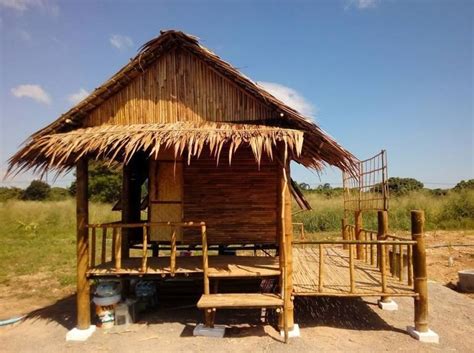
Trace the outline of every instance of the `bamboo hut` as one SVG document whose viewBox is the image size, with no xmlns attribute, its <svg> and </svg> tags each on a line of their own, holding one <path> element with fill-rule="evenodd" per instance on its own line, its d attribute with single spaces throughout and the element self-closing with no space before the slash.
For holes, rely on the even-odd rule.
<svg viewBox="0 0 474 353">
<path fill-rule="evenodd" d="M 351 175 L 358 175 L 358 160 L 310 120 L 277 99 L 198 42 L 197 38 L 178 31 L 169 30 L 146 43 L 129 63 L 82 101 L 50 124 L 32 135 L 10 161 L 9 173 L 14 174 L 29 169 L 41 174 L 47 171 L 66 172 L 75 168 L 77 180 L 77 329 L 86 330 L 91 324 L 89 279 L 109 276 L 123 278 L 141 277 L 162 278 L 197 276 L 203 279 L 203 294 L 197 305 L 204 311 L 206 327 L 213 327 L 216 308 L 272 308 L 280 312 L 280 324 L 286 339 L 293 326 L 293 298 L 296 294 L 294 266 L 303 266 L 293 259 L 293 229 L 291 208 L 292 198 L 303 208 L 310 207 L 291 181 L 289 163 L 293 161 L 317 171 L 330 164 Z M 92 159 L 123 166 L 123 181 L 120 206 L 122 216 L 120 222 L 90 225 L 88 215 L 88 163 Z M 222 279 L 271 278 L 277 282 L 276 290 L 270 293 L 219 293 L 217 282 Z M 245 248 L 274 250 L 274 256 L 236 256 L 210 255 L 211 250 L 239 246 Z M 322 250 L 326 244 L 319 244 L 319 282 L 312 294 L 338 295 L 324 290 L 322 275 L 325 271 Z M 199 249 L 199 256 L 179 257 L 178 249 Z M 143 219 L 140 211 L 143 207 L 143 184 L 147 189 L 147 217 Z M 353 265 L 351 261 L 351 296 L 368 294 L 354 291 Z M 412 291 L 403 287 L 393 294 L 414 296 Z M 140 255 L 132 254 L 131 248 L 141 249 Z M 373 291 L 371 295 L 382 295 L 380 291 Z M 346 237 L 344 242 L 355 242 Z M 106 247 L 112 237 L 112 246 Z"/>
</svg>

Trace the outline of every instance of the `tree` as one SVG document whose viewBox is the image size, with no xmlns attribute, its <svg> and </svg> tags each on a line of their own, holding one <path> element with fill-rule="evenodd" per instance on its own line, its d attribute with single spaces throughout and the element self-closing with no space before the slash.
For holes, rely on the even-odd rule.
<svg viewBox="0 0 474 353">
<path fill-rule="evenodd" d="M 410 192 L 419 190 L 423 189 L 424 185 L 419 181 L 413 178 L 406 178 L 392 177 L 388 179 L 388 185 L 390 193 L 394 195 L 401 195 L 406 194 Z"/>
<path fill-rule="evenodd" d="M 301 190 L 305 190 L 306 191 L 311 189 L 310 185 L 306 183 L 302 182 L 303 183 L 299 183 L 298 185 Z"/>
<path fill-rule="evenodd" d="M 33 180 L 27 188 L 22 192 L 21 199 L 26 200 L 44 200 L 48 198 L 50 193 L 51 188 L 50 185 L 40 180 Z"/>
<path fill-rule="evenodd" d="M 466 181 L 464 180 L 460 181 L 453 189 L 456 191 L 474 189 L 474 179 L 470 179 Z"/>
<path fill-rule="evenodd" d="M 21 197 L 23 190 L 17 187 L 0 187 L 0 201 L 6 201 L 12 199 L 18 199 Z"/>
<path fill-rule="evenodd" d="M 89 182 L 88 189 L 90 200 L 100 202 L 109 203 L 113 203 L 119 200 L 122 184 L 122 179 L 120 171 L 109 167 L 100 162 L 94 161 L 89 162 Z M 70 195 L 75 195 L 76 191 L 76 182 L 74 181 L 69 188 Z"/>
</svg>

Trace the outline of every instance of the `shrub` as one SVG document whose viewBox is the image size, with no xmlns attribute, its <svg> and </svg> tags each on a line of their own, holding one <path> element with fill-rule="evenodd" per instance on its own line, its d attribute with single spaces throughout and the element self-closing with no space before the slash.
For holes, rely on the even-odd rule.
<svg viewBox="0 0 474 353">
<path fill-rule="evenodd" d="M 50 185 L 40 180 L 33 180 L 30 184 L 23 192 L 21 196 L 21 199 L 26 200 L 33 200 L 37 201 L 46 200 L 48 197 L 50 193 L 51 189 Z"/>
</svg>

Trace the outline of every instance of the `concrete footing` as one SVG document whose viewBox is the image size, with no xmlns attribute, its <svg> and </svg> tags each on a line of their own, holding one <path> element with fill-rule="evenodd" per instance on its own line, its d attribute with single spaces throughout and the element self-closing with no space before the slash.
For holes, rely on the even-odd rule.
<svg viewBox="0 0 474 353">
<path fill-rule="evenodd" d="M 395 301 L 391 300 L 387 301 L 378 300 L 378 307 L 383 310 L 390 311 L 394 311 L 398 310 L 398 305 Z"/>
<path fill-rule="evenodd" d="M 87 329 L 83 329 L 83 330 L 76 328 L 74 328 L 66 333 L 66 341 L 85 341 L 90 337 L 92 336 L 96 329 L 96 325 L 92 325 Z"/>
<path fill-rule="evenodd" d="M 214 325 L 214 327 L 213 328 L 205 326 L 204 324 L 199 324 L 194 328 L 193 333 L 194 336 L 198 336 L 213 337 L 220 338 L 224 337 L 226 326 L 224 325 Z"/>
<path fill-rule="evenodd" d="M 289 338 L 300 337 L 300 329 L 298 324 L 294 324 L 293 328 L 290 331 L 289 329 L 288 336 Z M 281 337 L 284 337 L 284 330 L 280 330 L 280 333 Z"/>
<path fill-rule="evenodd" d="M 420 341 L 421 342 L 430 343 L 434 343 L 438 344 L 439 342 L 439 336 L 433 331 L 429 329 L 427 332 L 422 332 L 416 331 L 414 327 L 408 325 L 407 329 L 408 333 L 414 338 Z"/>
</svg>

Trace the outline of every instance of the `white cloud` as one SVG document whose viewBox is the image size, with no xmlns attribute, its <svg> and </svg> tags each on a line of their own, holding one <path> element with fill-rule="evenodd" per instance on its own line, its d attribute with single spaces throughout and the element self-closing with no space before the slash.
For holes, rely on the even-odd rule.
<svg viewBox="0 0 474 353">
<path fill-rule="evenodd" d="M 376 7 L 378 5 L 379 1 L 380 0 L 347 0 L 346 3 L 345 8 L 346 10 L 352 7 L 358 8 L 358 9 L 362 10 Z"/>
<path fill-rule="evenodd" d="M 82 88 L 80 88 L 78 92 L 71 94 L 67 97 L 68 101 L 74 104 L 77 104 L 89 95 L 89 92 Z"/>
<path fill-rule="evenodd" d="M 309 102 L 299 93 L 295 90 L 291 88 L 277 83 L 269 82 L 258 82 L 258 85 L 264 88 L 264 89 L 290 107 L 296 110 L 300 113 L 306 116 L 313 116 L 317 113 L 317 109 L 313 104 Z"/>
<path fill-rule="evenodd" d="M 29 84 L 24 84 L 11 89 L 13 95 L 18 98 L 27 97 L 35 100 L 40 103 L 49 104 L 51 103 L 51 99 L 47 92 L 39 85 Z"/>
<path fill-rule="evenodd" d="M 132 39 L 128 36 L 121 35 L 117 34 L 115 34 L 110 37 L 110 41 L 111 45 L 119 49 L 120 50 L 125 50 L 133 46 L 134 43 L 133 43 Z"/>
<path fill-rule="evenodd" d="M 54 16 L 58 16 L 60 11 L 58 5 L 49 0 L 0 0 L 0 7 L 11 9 L 16 11 L 23 12 L 35 8 L 40 9 L 49 13 Z"/>
</svg>

